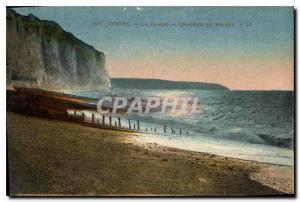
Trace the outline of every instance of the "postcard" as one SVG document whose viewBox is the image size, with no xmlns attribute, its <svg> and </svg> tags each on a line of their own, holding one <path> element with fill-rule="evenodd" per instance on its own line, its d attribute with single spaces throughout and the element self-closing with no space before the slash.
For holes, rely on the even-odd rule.
<svg viewBox="0 0 300 202">
<path fill-rule="evenodd" d="M 215 197 L 240 196 L 246 197 L 257 196 L 294 196 L 295 156 L 294 29 L 294 7 L 163 7 L 156 6 L 77 7 L 6 7 L 6 90 L 7 104 L 6 108 L 7 142 L 7 195 L 12 196 L 203 196 Z"/>
</svg>

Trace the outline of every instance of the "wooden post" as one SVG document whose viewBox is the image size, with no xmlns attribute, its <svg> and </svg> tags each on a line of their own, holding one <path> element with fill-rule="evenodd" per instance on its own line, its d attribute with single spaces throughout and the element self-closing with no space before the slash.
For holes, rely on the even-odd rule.
<svg viewBox="0 0 300 202">
<path fill-rule="evenodd" d="M 148 128 L 146 128 L 146 131 L 148 131 Z"/>
<path fill-rule="evenodd" d="M 140 130 L 140 123 L 141 122 L 137 121 L 137 130 Z"/>
<path fill-rule="evenodd" d="M 182 132 L 180 127 L 180 129 L 180 135 Z"/>
<path fill-rule="evenodd" d="M 121 127 L 121 120 L 119 116 L 118 119 L 118 127 Z"/>
<path fill-rule="evenodd" d="M 85 116 L 85 115 L 82 111 L 81 117 L 81 121 L 83 124 Z"/>
<path fill-rule="evenodd" d="M 110 115 L 109 120 L 109 124 L 112 125 L 112 117 Z"/>
<path fill-rule="evenodd" d="M 76 110 L 74 110 L 74 116 L 76 116 Z"/>
<path fill-rule="evenodd" d="M 136 127 L 135 128 L 135 123 L 134 126 L 134 131 Z"/>
<path fill-rule="evenodd" d="M 92 123 L 94 123 L 95 116 L 93 112 L 92 115 Z"/>
<path fill-rule="evenodd" d="M 155 133 L 156 132 L 156 128 L 154 128 Z"/>
<path fill-rule="evenodd" d="M 117 122 L 115 120 L 114 124 L 115 122 L 115 127 L 117 127 Z"/>
<path fill-rule="evenodd" d="M 130 120 L 128 120 L 129 124 L 129 128 L 131 131 L 131 124 Z"/>
<path fill-rule="evenodd" d="M 166 126 L 164 124 L 164 133 L 166 133 Z"/>
<path fill-rule="evenodd" d="M 189 134 L 188 129 L 186 133 L 187 134 Z"/>
<path fill-rule="evenodd" d="M 106 116 L 102 115 L 102 125 L 105 125 L 105 117 Z"/>
</svg>

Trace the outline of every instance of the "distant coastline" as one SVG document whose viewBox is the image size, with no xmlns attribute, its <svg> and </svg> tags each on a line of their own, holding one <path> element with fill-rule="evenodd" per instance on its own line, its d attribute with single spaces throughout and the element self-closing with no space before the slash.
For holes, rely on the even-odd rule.
<svg viewBox="0 0 300 202">
<path fill-rule="evenodd" d="M 156 79 L 151 79 L 129 78 L 111 78 L 111 82 L 112 88 L 141 89 L 188 89 L 209 90 L 226 90 L 224 91 L 230 90 L 230 89 L 220 84 L 214 83 L 197 82 L 183 81 L 175 81 Z"/>
</svg>

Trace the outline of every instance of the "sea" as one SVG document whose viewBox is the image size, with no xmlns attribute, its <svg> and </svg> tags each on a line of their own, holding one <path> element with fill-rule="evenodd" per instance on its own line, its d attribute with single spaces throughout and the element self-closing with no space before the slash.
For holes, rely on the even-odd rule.
<svg viewBox="0 0 300 202">
<path fill-rule="evenodd" d="M 120 115 L 122 120 L 122 125 L 128 124 L 128 119 L 133 120 L 139 120 L 141 129 L 144 133 L 141 141 L 152 143 L 156 143 L 161 145 L 199 152 L 204 152 L 222 156 L 281 165 L 294 165 L 294 91 L 215 91 L 191 90 L 187 89 L 181 90 L 137 89 L 113 89 L 110 91 L 96 91 L 72 92 L 74 94 L 97 99 L 105 96 L 140 97 L 169 97 L 173 98 L 190 97 L 197 97 L 201 107 L 201 112 L 192 114 L 188 113 L 165 113 L 155 112 L 144 114 L 133 113 Z M 167 125 L 167 131 L 165 134 L 162 127 Z"/>
</svg>

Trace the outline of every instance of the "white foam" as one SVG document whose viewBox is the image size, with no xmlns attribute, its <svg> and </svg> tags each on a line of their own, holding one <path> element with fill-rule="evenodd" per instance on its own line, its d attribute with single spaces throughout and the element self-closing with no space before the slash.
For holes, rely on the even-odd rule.
<svg viewBox="0 0 300 202">
<path fill-rule="evenodd" d="M 255 161 L 283 165 L 294 165 L 294 154 L 293 150 L 266 145 L 250 144 L 232 141 L 223 140 L 219 140 L 211 138 L 207 138 L 203 137 L 195 139 L 195 137 L 191 138 L 185 137 L 166 137 L 158 135 L 153 135 L 147 134 L 142 137 L 137 137 L 137 140 L 148 143 L 156 143 L 165 146 L 181 149 L 199 152 L 203 152 L 222 156 Z"/>
</svg>

